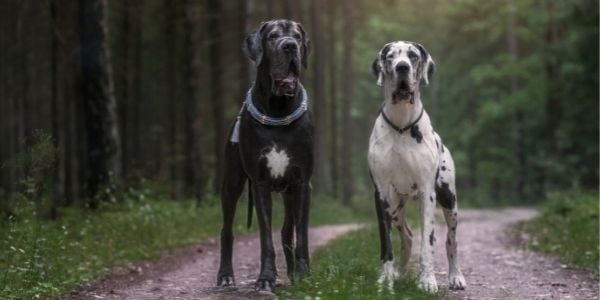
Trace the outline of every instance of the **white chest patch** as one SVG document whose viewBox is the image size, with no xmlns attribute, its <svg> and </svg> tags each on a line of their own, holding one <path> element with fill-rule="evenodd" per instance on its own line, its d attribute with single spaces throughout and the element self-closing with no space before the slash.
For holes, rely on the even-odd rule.
<svg viewBox="0 0 600 300">
<path fill-rule="evenodd" d="M 286 169 L 289 164 L 289 157 L 283 149 L 277 150 L 276 146 L 273 147 L 265 156 L 267 160 L 267 167 L 269 168 L 270 172 L 272 178 L 276 178 L 283 177 L 285 173 Z"/>
</svg>

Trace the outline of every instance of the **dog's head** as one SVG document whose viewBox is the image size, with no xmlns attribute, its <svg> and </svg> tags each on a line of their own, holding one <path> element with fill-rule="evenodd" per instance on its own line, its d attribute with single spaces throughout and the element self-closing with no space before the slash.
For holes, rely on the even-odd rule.
<svg viewBox="0 0 600 300">
<path fill-rule="evenodd" d="M 301 65 L 307 68 L 307 61 L 310 48 L 310 43 L 301 24 L 290 20 L 271 20 L 263 23 L 246 37 L 242 47 L 248 58 L 255 63 L 260 72 L 268 72 L 271 79 L 272 92 L 277 96 L 286 95 L 294 95 L 297 87 L 301 71 Z"/>
<path fill-rule="evenodd" d="M 401 41 L 387 43 L 379 52 L 377 57 L 372 65 L 372 71 L 377 79 L 377 84 L 391 90 L 394 103 L 403 100 L 412 100 L 415 92 L 422 86 L 428 85 L 430 80 L 433 75 L 435 68 L 434 62 L 427 50 L 421 45 L 415 42 Z"/>
</svg>

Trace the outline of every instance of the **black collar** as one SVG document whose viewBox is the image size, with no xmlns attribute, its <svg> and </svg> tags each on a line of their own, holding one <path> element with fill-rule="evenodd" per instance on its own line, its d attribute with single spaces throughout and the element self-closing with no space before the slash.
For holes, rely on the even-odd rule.
<svg viewBox="0 0 600 300">
<path fill-rule="evenodd" d="M 391 120 L 385 115 L 383 107 L 384 109 L 385 103 L 380 109 L 380 113 L 383 118 L 387 124 L 397 131 L 401 134 L 411 129 L 416 126 L 416 125 L 420 120 L 422 116 L 424 111 L 424 107 L 423 106 L 417 118 L 412 122 L 408 125 L 402 128 L 399 127 L 391 122 Z"/>
</svg>

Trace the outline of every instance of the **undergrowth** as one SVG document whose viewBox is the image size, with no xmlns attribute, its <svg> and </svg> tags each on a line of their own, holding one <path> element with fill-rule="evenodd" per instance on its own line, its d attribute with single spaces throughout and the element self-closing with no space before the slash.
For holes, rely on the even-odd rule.
<svg viewBox="0 0 600 300">
<path fill-rule="evenodd" d="M 554 193 L 549 196 L 548 201 L 544 203 L 537 218 L 523 225 L 524 230 L 532 234 L 533 239 L 527 244 L 531 249 L 554 254 L 566 259 L 566 262 L 571 263 L 576 266 L 587 268 L 598 272 L 600 247 L 599 234 L 599 212 L 598 191 L 571 190 L 564 192 Z"/>
<path fill-rule="evenodd" d="M 208 237 L 218 236 L 221 224 L 220 204 L 215 197 L 208 197 L 199 207 L 194 200 L 176 201 L 162 198 L 145 189 L 127 195 L 124 201 L 116 203 L 106 203 L 94 210 L 78 207 L 59 208 L 59 218 L 54 221 L 40 217 L 36 202 L 22 197 L 10 205 L 12 213 L 0 227 L 0 299 L 28 299 L 57 297 L 74 290 L 83 284 L 111 272 L 112 268 L 133 262 L 156 257 L 165 250 L 193 243 Z M 317 197 L 312 200 L 311 224 L 355 222 L 359 218 L 354 211 L 329 198 Z M 236 235 L 257 230 L 256 220 L 249 231 L 245 228 L 246 202 L 240 201 L 235 222 Z M 274 200 L 274 230 L 278 229 L 282 221 L 282 201 Z"/>
</svg>

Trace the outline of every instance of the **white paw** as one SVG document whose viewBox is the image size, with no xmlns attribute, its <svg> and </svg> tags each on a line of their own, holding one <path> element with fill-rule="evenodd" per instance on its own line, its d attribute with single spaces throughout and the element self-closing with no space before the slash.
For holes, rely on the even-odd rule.
<svg viewBox="0 0 600 300">
<path fill-rule="evenodd" d="M 467 285 L 464 276 L 459 271 L 458 273 L 452 274 L 449 275 L 449 289 L 452 290 L 463 290 L 465 289 Z"/>
<path fill-rule="evenodd" d="M 438 291 L 437 282 L 433 273 L 429 273 L 431 274 L 423 274 L 420 276 L 418 284 L 418 288 L 428 293 L 435 293 Z"/>
<path fill-rule="evenodd" d="M 393 261 L 387 261 L 382 265 L 379 278 L 377 282 L 378 284 L 378 292 L 381 293 L 385 284 L 390 294 L 394 294 L 393 288 L 394 284 L 394 280 L 399 279 L 399 274 L 394 267 Z"/>
</svg>

